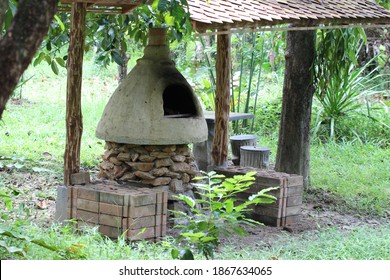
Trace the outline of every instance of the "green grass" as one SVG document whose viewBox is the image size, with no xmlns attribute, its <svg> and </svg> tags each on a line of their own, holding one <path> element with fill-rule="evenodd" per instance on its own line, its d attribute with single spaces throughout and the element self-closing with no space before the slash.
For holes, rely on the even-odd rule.
<svg viewBox="0 0 390 280">
<path fill-rule="evenodd" d="M 239 251 L 235 246 L 225 248 L 219 257 L 223 259 L 271 259 L 294 260 L 390 260 L 390 224 L 385 224 L 378 227 L 372 227 L 364 226 L 356 228 L 347 232 L 334 228 L 323 229 L 317 232 L 304 233 L 297 236 L 291 236 L 287 234 L 275 237 L 276 240 L 272 246 L 265 246 L 260 242 L 248 248 L 243 248 Z"/>
<path fill-rule="evenodd" d="M 223 246 L 214 258 L 221 259 L 263 260 L 270 259 L 293 260 L 390 260 L 390 224 L 383 224 L 375 227 L 365 226 L 357 227 L 348 231 L 338 229 L 334 227 L 293 235 L 287 233 L 275 235 L 273 245 L 267 245 L 260 240 L 253 243 L 252 247 Z M 53 224 L 50 228 L 42 228 L 32 225 L 18 225 L 17 229 L 23 236 L 27 236 L 31 239 L 41 240 L 58 251 L 54 252 L 32 243 L 3 237 L 0 240 L 4 240 L 8 245 L 23 248 L 27 253 L 25 257 L 9 253 L 4 249 L 0 247 L 0 258 L 5 259 L 9 258 L 38 260 L 61 259 L 117 260 L 167 260 L 171 259 L 170 251 L 177 246 L 174 239 L 169 237 L 157 243 L 144 242 L 130 243 L 126 242 L 122 239 L 112 240 L 102 236 L 98 233 L 96 228 L 88 228 L 77 234 L 72 226 L 61 227 Z M 195 255 L 196 259 L 202 259 L 202 255 Z"/>
<path fill-rule="evenodd" d="M 339 144 L 331 143 L 313 146 L 311 150 L 311 185 L 315 188 L 319 188 L 330 191 L 343 199 L 345 204 L 335 205 L 344 211 L 348 210 L 359 213 L 363 215 L 390 215 L 390 149 L 381 149 L 374 145 L 364 145 L 348 143 Z"/>
</svg>

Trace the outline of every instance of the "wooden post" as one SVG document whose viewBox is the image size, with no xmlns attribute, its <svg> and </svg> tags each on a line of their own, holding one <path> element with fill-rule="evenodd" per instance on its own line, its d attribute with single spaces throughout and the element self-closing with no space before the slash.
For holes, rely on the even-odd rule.
<svg viewBox="0 0 390 280">
<path fill-rule="evenodd" d="M 229 139 L 228 135 L 229 129 L 230 96 L 230 63 L 231 61 L 230 56 L 231 49 L 230 34 L 221 34 L 217 36 L 217 48 L 216 71 L 216 78 L 215 123 L 215 134 L 212 153 L 213 163 L 216 166 L 222 166 L 227 164 L 228 156 Z"/>
<path fill-rule="evenodd" d="M 64 183 L 66 186 L 70 185 L 70 178 L 72 174 L 79 172 L 80 166 L 80 156 L 81 140 L 83 128 L 82 120 L 81 101 L 82 71 L 85 31 L 86 3 L 72 3 L 71 16 L 70 39 L 68 54 L 67 79 L 66 115 L 66 146 L 64 158 Z"/>
</svg>

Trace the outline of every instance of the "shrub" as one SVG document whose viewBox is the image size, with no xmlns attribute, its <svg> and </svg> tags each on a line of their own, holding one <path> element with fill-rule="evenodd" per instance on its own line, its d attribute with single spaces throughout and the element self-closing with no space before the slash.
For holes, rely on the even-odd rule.
<svg viewBox="0 0 390 280">
<path fill-rule="evenodd" d="M 227 178 L 212 171 L 194 179 L 203 183 L 194 184 L 199 190 L 198 194 L 200 198 L 195 200 L 185 195 L 181 195 L 177 197 L 188 205 L 191 211 L 192 215 L 188 216 L 186 213 L 179 211 L 172 211 L 177 217 L 177 219 L 183 219 L 189 220 L 187 224 L 176 225 L 175 227 L 181 229 L 179 240 L 184 240 L 186 244 L 194 245 L 203 256 L 207 259 L 213 258 L 215 250 L 220 243 L 220 237 L 224 234 L 228 235 L 237 234 L 241 236 L 247 233 L 242 226 L 244 224 L 249 225 L 260 224 L 244 215 L 249 211 L 249 205 L 261 203 L 270 203 L 274 202 L 276 198 L 265 193 L 276 188 L 270 188 L 262 190 L 256 194 L 252 195 L 246 202 L 238 203 L 235 195 L 246 190 L 254 181 L 255 172 L 251 172 L 245 175 L 237 175 L 232 178 Z M 171 252 L 174 258 L 193 259 L 192 249 L 188 248 L 182 252 L 181 257 L 179 251 L 175 249 Z"/>
</svg>

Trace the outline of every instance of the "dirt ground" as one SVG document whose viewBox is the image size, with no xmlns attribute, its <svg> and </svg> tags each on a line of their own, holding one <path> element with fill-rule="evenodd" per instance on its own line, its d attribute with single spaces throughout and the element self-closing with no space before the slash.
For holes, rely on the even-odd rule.
<svg viewBox="0 0 390 280">
<path fill-rule="evenodd" d="M 308 189 L 305 194 L 304 199 L 305 202 L 302 209 L 302 219 L 298 224 L 283 228 L 279 228 L 262 225 L 254 227 L 248 227 L 247 230 L 249 234 L 243 237 L 228 237 L 223 239 L 222 243 L 227 243 L 241 247 L 246 247 L 254 244 L 260 240 L 264 243 L 271 245 L 277 235 L 283 233 L 294 235 L 306 232 L 314 232 L 322 228 L 330 226 L 335 226 L 339 229 L 349 231 L 358 226 L 365 225 L 378 226 L 383 222 L 385 218 L 361 216 L 350 214 L 340 213 L 334 210 L 334 205 L 342 202 L 331 194 L 320 190 Z M 56 187 L 61 185 L 62 178 L 46 173 L 32 173 L 24 171 L 4 170 L 0 170 L 0 177 L 5 185 L 13 186 L 14 189 L 19 191 L 19 194 L 13 198 L 15 207 L 23 203 L 30 211 L 30 217 L 37 223 L 43 226 L 48 226 L 54 221 L 56 192 Z M 174 231 L 168 231 L 174 237 Z M 92 170 L 92 179 L 95 173 Z"/>
</svg>

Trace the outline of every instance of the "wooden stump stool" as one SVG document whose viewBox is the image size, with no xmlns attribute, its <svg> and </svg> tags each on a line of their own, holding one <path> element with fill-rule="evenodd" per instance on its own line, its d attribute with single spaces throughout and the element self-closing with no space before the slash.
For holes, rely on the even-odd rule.
<svg viewBox="0 0 390 280">
<path fill-rule="evenodd" d="M 252 167 L 257 168 L 264 169 L 268 168 L 269 164 L 270 149 L 268 148 L 256 146 L 242 146 L 240 149 L 240 166 L 247 167 Z"/>
<path fill-rule="evenodd" d="M 235 135 L 230 137 L 230 140 L 232 152 L 232 160 L 235 166 L 240 164 L 240 148 L 243 146 L 256 146 L 258 138 L 257 135 Z"/>
</svg>

